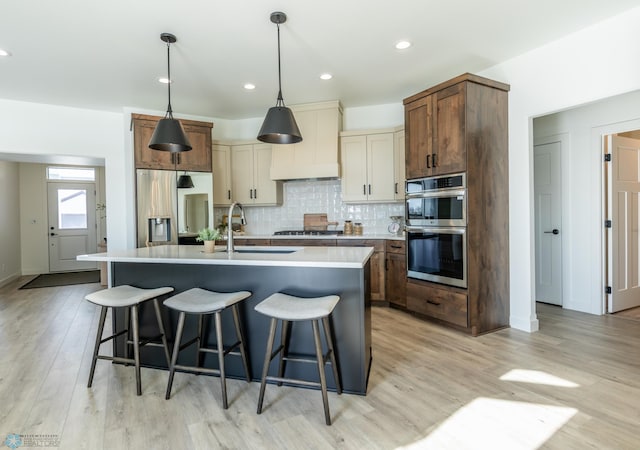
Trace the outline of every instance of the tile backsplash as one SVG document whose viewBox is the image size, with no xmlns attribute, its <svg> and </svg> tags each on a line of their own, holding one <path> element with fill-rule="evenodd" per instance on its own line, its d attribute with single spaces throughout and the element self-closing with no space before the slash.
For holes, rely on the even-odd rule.
<svg viewBox="0 0 640 450">
<path fill-rule="evenodd" d="M 250 206 L 244 208 L 246 221 L 245 231 L 250 234 L 272 234 L 276 231 L 283 230 L 303 230 L 303 213 L 327 213 L 329 221 L 339 221 L 338 229 L 342 229 L 345 219 L 363 223 L 364 234 L 375 233 L 387 233 L 387 228 L 390 222 L 389 217 L 395 215 L 404 216 L 404 202 L 386 203 L 373 203 L 359 204 L 343 203 L 341 199 L 341 180 L 331 180 L 309 181 L 287 181 L 283 187 L 283 205 L 270 207 Z M 227 214 L 228 208 L 214 208 L 214 223 L 219 224 L 223 215 Z"/>
</svg>

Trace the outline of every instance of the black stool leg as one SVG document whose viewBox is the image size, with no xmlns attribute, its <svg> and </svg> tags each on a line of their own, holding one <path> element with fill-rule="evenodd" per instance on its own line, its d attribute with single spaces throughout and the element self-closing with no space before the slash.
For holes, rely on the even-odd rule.
<svg viewBox="0 0 640 450">
<path fill-rule="evenodd" d="M 219 365 L 220 379 L 222 392 L 222 397 L 223 409 L 228 409 L 228 405 L 226 385 L 225 371 L 224 362 L 224 347 L 222 337 L 222 330 L 221 311 L 215 311 L 215 323 L 218 355 Z"/>
<path fill-rule="evenodd" d="M 325 417 L 325 421 L 327 425 L 331 425 L 331 420 L 329 408 L 326 384 L 326 379 L 324 367 L 324 357 L 321 344 L 318 322 L 317 320 L 312 320 L 312 325 L 314 337 L 319 375 L 322 393 Z"/>
<path fill-rule="evenodd" d="M 291 322 L 287 320 L 282 320 L 281 333 L 281 344 L 282 348 L 279 354 L 279 360 L 278 377 L 282 378 L 284 376 L 285 364 L 285 358 L 288 354 L 289 333 Z M 278 382 L 277 385 L 282 386 L 283 382 Z"/>
<path fill-rule="evenodd" d="M 163 344 L 167 365 L 169 366 L 171 360 L 168 347 L 168 343 L 166 337 L 165 329 L 164 327 L 160 309 L 158 299 L 154 298 L 153 300 L 155 313 L 157 320 L 159 329 L 161 333 L 161 339 Z"/>
<path fill-rule="evenodd" d="M 323 326 L 328 348 L 330 355 L 331 364 L 333 369 L 334 380 L 336 385 L 336 391 L 339 395 L 342 393 L 341 384 L 339 376 L 339 369 L 338 367 L 334 349 L 331 331 L 331 327 L 328 316 L 322 319 Z"/>
<path fill-rule="evenodd" d="M 178 355 L 180 348 L 180 344 L 183 331 L 186 314 L 184 312 L 180 312 L 178 322 L 174 345 L 173 351 L 169 368 L 169 376 L 165 399 L 169 400 L 170 396 L 175 372 L 175 366 L 177 361 Z"/>
<path fill-rule="evenodd" d="M 101 309 L 99 321 L 98 326 L 96 339 L 90 372 L 87 386 L 89 389 L 92 385 L 92 381 L 94 376 L 96 364 L 98 358 L 98 354 L 101 340 L 106 319 L 107 311 L 108 307 L 102 306 Z"/>
<path fill-rule="evenodd" d="M 135 366 L 136 386 L 136 392 L 139 397 L 141 394 L 141 385 L 140 362 L 139 346 L 140 340 L 139 336 L 138 319 L 138 305 L 132 305 L 131 308 L 131 316 L 133 332 L 133 346 Z"/>
<path fill-rule="evenodd" d="M 251 377 L 250 373 L 244 335 L 239 319 L 238 307 L 236 302 L 236 304 L 232 305 L 232 310 L 233 316 L 236 332 L 237 337 L 240 342 L 240 350 L 243 363 L 245 371 L 247 382 L 251 382 Z"/>
<path fill-rule="evenodd" d="M 264 396 L 266 385 L 266 380 L 271 360 L 271 355 L 273 350 L 273 346 L 274 342 L 277 323 L 277 319 L 271 318 L 270 328 L 264 362 L 261 380 L 261 384 L 258 403 L 257 410 L 257 414 L 261 414 L 262 410 Z"/>
<path fill-rule="evenodd" d="M 124 313 L 124 323 L 126 328 L 126 332 L 124 344 L 124 359 L 130 359 L 129 346 L 132 340 L 131 331 L 131 325 L 130 308 L 126 306 Z M 126 367 L 130 365 L 130 363 L 125 363 Z"/>
<path fill-rule="evenodd" d="M 206 346 L 206 342 L 203 342 L 204 336 L 205 336 L 206 326 L 205 320 L 209 318 L 209 315 L 200 314 L 198 317 L 198 330 L 197 339 L 198 345 L 196 355 L 196 367 L 202 367 L 203 363 L 204 353 L 202 350 Z"/>
</svg>

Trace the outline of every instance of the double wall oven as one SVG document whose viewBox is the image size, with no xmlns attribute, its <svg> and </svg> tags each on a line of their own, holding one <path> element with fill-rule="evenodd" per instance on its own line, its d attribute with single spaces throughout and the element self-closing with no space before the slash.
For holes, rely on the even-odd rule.
<svg viewBox="0 0 640 450">
<path fill-rule="evenodd" d="M 465 173 L 409 180 L 406 183 L 406 225 L 407 247 L 407 277 L 414 278 L 463 288 L 467 288 L 467 236 L 466 232 L 467 220 L 467 194 Z"/>
</svg>

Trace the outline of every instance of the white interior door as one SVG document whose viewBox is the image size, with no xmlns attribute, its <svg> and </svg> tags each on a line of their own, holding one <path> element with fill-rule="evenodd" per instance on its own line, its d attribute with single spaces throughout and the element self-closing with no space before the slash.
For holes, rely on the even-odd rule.
<svg viewBox="0 0 640 450">
<path fill-rule="evenodd" d="M 609 270 L 609 282 L 612 288 L 612 293 L 609 297 L 608 312 L 615 312 L 633 307 L 640 306 L 640 288 L 639 283 L 640 275 L 638 229 L 640 211 L 639 204 L 640 180 L 640 141 L 628 138 L 612 135 L 610 143 L 612 162 L 609 187 L 612 223 L 611 236 L 611 246 Z"/>
<path fill-rule="evenodd" d="M 554 142 L 534 146 L 534 185 L 535 207 L 535 232 L 536 244 L 535 249 L 536 267 L 536 301 L 558 305 L 562 305 L 562 249 L 561 214 L 561 142 Z"/>
<path fill-rule="evenodd" d="M 65 182 L 48 182 L 48 189 L 49 255 L 49 272 L 55 272 L 94 269 L 98 267 L 95 262 L 77 261 L 76 256 L 80 254 L 95 253 L 97 248 L 96 237 L 96 199 L 94 183 Z"/>
</svg>

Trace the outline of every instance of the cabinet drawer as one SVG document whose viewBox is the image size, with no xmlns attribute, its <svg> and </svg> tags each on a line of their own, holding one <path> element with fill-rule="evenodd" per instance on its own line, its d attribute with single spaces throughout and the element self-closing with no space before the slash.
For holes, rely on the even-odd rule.
<svg viewBox="0 0 640 450">
<path fill-rule="evenodd" d="M 405 241 L 403 240 L 387 240 L 386 243 L 386 252 L 389 253 L 393 253 L 404 254 L 406 253 L 405 248 Z"/>
<path fill-rule="evenodd" d="M 407 285 L 407 309 L 463 327 L 468 327 L 467 300 L 467 294 L 452 291 L 424 286 L 409 282 Z"/>
<path fill-rule="evenodd" d="M 234 238 L 234 245 L 237 246 L 269 246 L 270 244 L 270 240 L 268 239 L 248 239 L 246 238 L 242 239 Z"/>
<path fill-rule="evenodd" d="M 346 246 L 367 247 L 369 246 L 374 247 L 374 252 L 380 252 L 385 250 L 385 241 L 381 239 L 354 239 L 342 238 L 344 239 L 337 238 L 337 246 Z"/>
</svg>

